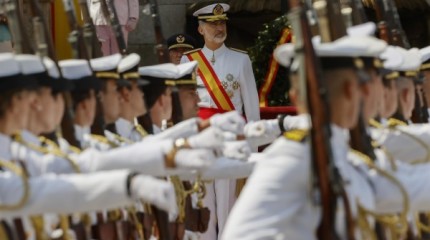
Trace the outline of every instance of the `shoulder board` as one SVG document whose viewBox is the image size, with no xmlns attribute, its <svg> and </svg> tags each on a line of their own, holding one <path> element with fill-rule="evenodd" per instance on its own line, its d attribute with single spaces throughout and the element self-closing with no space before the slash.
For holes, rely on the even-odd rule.
<svg viewBox="0 0 430 240">
<path fill-rule="evenodd" d="M 248 53 L 247 51 L 234 48 L 228 48 L 230 49 L 237 52 L 245 54 L 249 54 Z"/>
<path fill-rule="evenodd" d="M 384 128 L 384 127 L 381 123 L 374 119 L 370 119 L 369 122 L 369 124 L 370 126 L 375 128 L 380 129 Z"/>
<path fill-rule="evenodd" d="M 184 52 L 184 55 L 188 55 L 188 54 L 196 52 L 200 50 L 201 50 L 201 48 L 197 48 L 186 52 Z"/>
<path fill-rule="evenodd" d="M 298 142 L 304 142 L 304 141 L 308 135 L 308 130 L 296 129 L 288 131 L 287 131 L 283 134 L 286 139 Z"/>
<path fill-rule="evenodd" d="M 388 121 L 388 127 L 393 128 L 397 127 L 398 126 L 405 126 L 408 124 L 406 123 L 405 122 L 394 118 L 390 118 Z"/>
<path fill-rule="evenodd" d="M 108 144 L 110 143 L 108 139 L 104 136 L 95 134 L 90 134 L 91 138 L 99 142 L 103 143 Z"/>
</svg>

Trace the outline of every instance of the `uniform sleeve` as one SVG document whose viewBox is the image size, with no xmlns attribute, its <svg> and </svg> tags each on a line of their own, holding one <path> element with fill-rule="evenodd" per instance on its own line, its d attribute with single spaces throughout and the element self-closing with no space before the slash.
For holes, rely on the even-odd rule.
<svg viewBox="0 0 430 240">
<path fill-rule="evenodd" d="M 222 239 L 226 240 L 230 239 L 312 239 L 314 227 L 311 223 L 315 220 L 309 219 L 308 224 L 313 229 L 297 229 L 295 222 L 298 222 L 301 217 L 299 212 L 306 204 L 310 165 L 307 156 L 293 154 L 299 152 L 304 153 L 303 149 L 299 149 L 293 146 L 290 148 L 292 155 L 278 154 L 272 156 L 268 155 L 265 156 L 265 161 L 259 162 L 254 168 L 254 170 L 247 182 L 229 216 L 223 234 Z M 302 236 L 302 234 L 308 235 L 308 238 Z"/>
<path fill-rule="evenodd" d="M 185 55 L 183 55 L 180 62 L 181 64 L 184 63 L 190 62 L 187 56 Z"/>
<path fill-rule="evenodd" d="M 243 69 L 241 73 L 240 79 L 242 100 L 244 105 L 244 111 L 248 122 L 249 121 L 256 121 L 260 119 L 260 115 L 258 95 L 257 91 L 256 84 L 251 62 L 247 54 L 243 62 Z"/>
<path fill-rule="evenodd" d="M 429 161 L 428 157 L 430 157 L 430 125 L 426 124 L 414 124 L 406 126 L 399 126 L 398 129 L 393 130 L 387 129 L 373 129 L 371 132 L 373 137 L 376 141 L 387 149 L 387 151 L 401 161 L 410 163 L 413 162 L 420 162 Z"/>
<path fill-rule="evenodd" d="M 249 176 L 252 172 L 255 162 L 245 162 L 233 159 L 229 159 L 224 157 L 218 159 L 212 166 L 200 173 L 203 180 L 229 179 L 236 179 L 245 178 Z M 188 171 L 187 172 L 183 171 L 182 173 L 179 173 L 180 179 L 188 181 L 194 181 L 196 178 L 196 173 Z"/>
<path fill-rule="evenodd" d="M 129 169 L 140 172 L 143 174 L 154 176 L 163 176 L 166 174 L 166 170 L 164 160 L 165 153 L 167 153 L 173 146 L 172 140 L 141 142 L 115 149 L 103 152 L 96 151 L 90 149 L 80 154 L 76 160 L 83 172 L 90 172 L 110 170 L 121 169 Z"/>
<path fill-rule="evenodd" d="M 430 211 L 429 200 L 430 202 L 430 175 L 428 174 L 430 171 L 430 164 L 411 165 L 400 161 L 395 161 L 396 165 L 396 169 L 394 172 L 389 162 L 387 157 L 382 155 L 381 151 L 377 151 L 378 161 L 378 166 L 385 170 L 398 180 L 405 190 L 408 197 L 410 210 L 415 211 Z M 373 171 L 369 171 L 370 177 L 375 188 L 376 210 L 383 213 L 396 213 L 403 210 L 405 201 L 400 188 L 389 179 Z"/>
<path fill-rule="evenodd" d="M 100 172 L 88 175 L 79 174 L 61 175 L 48 174 L 38 177 L 29 178 L 29 198 L 25 205 L 21 208 L 16 210 L 8 210 L 2 209 L 0 212 L 2 217 L 13 217 L 46 213 L 70 214 L 77 212 L 84 212 L 105 209 L 111 209 L 131 204 L 132 202 L 126 194 L 126 178 L 130 172 L 121 170 L 121 171 Z M 0 205 L 8 205 L 17 203 L 23 195 L 23 183 L 19 177 L 9 172 L 2 172 L 0 175 Z"/>
<path fill-rule="evenodd" d="M 170 128 L 169 128 L 162 132 L 149 137 L 143 139 L 143 141 L 150 140 L 162 140 L 171 139 L 184 138 L 189 137 L 198 133 L 198 131 L 197 118 L 193 118 L 181 122 L 177 124 Z"/>
<path fill-rule="evenodd" d="M 139 1 L 137 0 L 128 0 L 129 6 L 129 18 L 135 18 L 137 21 L 139 18 Z"/>
</svg>

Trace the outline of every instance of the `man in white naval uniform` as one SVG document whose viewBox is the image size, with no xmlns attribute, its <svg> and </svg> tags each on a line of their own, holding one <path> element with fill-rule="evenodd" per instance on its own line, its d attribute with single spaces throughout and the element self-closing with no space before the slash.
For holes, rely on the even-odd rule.
<svg viewBox="0 0 430 240">
<path fill-rule="evenodd" d="M 138 54 L 132 53 L 122 59 L 119 64 L 118 69 L 121 78 L 129 82 L 131 86 L 126 86 L 119 89 L 122 100 L 120 103 L 120 118 L 115 123 L 117 133 L 121 136 L 134 142 L 141 140 L 147 134 L 143 127 L 136 123 L 136 118 L 146 114 L 147 110 L 145 105 L 144 96 L 141 86 L 147 84 L 148 82 L 140 78 L 138 71 L 138 67 L 140 62 L 140 57 Z"/>
<path fill-rule="evenodd" d="M 223 239 L 316 239 L 315 234 L 321 210 L 312 202 L 312 191 L 310 187 L 311 172 L 310 161 L 310 150 L 301 131 L 290 132 L 300 137 L 295 139 L 287 137 L 282 137 L 274 142 L 271 146 L 264 151 L 265 160 L 257 163 L 252 174 L 231 213 L 224 232 Z M 351 183 L 344 186 L 351 200 L 352 212 L 356 214 L 356 197 L 360 196 L 360 204 L 368 209 L 374 209 L 374 197 L 372 188 L 368 182 L 354 166 L 347 162 L 348 144 L 348 137 L 345 130 L 356 126 L 361 98 L 357 70 L 363 64 L 357 64 L 357 55 L 365 53 L 377 57 L 385 48 L 386 44 L 373 38 L 361 39 L 360 43 L 349 37 L 345 37 L 333 42 L 314 45 L 317 53 L 321 60 L 323 71 L 323 76 L 328 82 L 327 87 L 330 94 L 328 100 L 330 109 L 337 109 L 331 112 L 332 132 L 331 142 L 334 162 L 345 181 Z M 292 86 L 300 91 L 299 85 L 296 79 Z M 297 101 L 300 110 L 306 109 L 302 102 Z M 277 51 L 285 51 L 285 48 L 281 48 Z M 338 229 L 345 230 L 340 225 Z M 373 46 L 373 49 L 369 49 L 369 45 Z M 283 56 L 277 59 L 287 58 Z M 343 51 L 339 50 L 343 46 Z"/>
<path fill-rule="evenodd" d="M 140 176 L 136 178 L 130 175 L 128 188 L 125 180 L 130 173 L 126 171 L 113 171 L 109 173 L 103 173 L 92 175 L 83 175 L 79 177 L 67 176 L 58 177 L 54 176 L 46 177 L 40 177 L 42 166 L 38 169 L 31 167 L 23 159 L 14 157 L 12 153 L 12 140 L 9 136 L 25 128 L 30 120 L 30 106 L 35 97 L 35 91 L 30 91 L 40 84 L 59 86 L 60 80 L 56 83 L 45 71 L 40 57 L 31 55 L 20 55 L 16 57 L 12 54 L 0 54 L 0 91 L 2 92 L 0 116 L 0 155 L 2 170 L 1 188 L 2 192 L 1 203 L 6 210 L 1 217 L 24 216 L 28 214 L 42 214 L 46 212 L 59 212 L 70 213 L 78 211 L 94 210 L 98 208 L 120 206 L 131 201 L 124 194 L 128 190 L 131 196 L 161 203 L 160 207 L 165 208 L 171 205 L 174 212 L 174 191 L 168 184 L 149 177 Z M 143 188 L 146 184 L 158 186 L 160 191 L 156 189 L 148 192 L 142 192 Z M 21 169 L 21 165 L 12 163 L 12 159 L 20 159 L 28 172 Z M 24 177 L 24 171 L 32 177 L 38 176 L 34 179 L 30 179 L 26 187 L 27 177 Z M 22 181 L 9 171 L 21 176 Z M 94 192 L 97 187 L 102 192 Z M 29 193 L 26 198 L 24 193 Z M 69 204 L 64 208 L 63 204 Z M 13 206 L 12 209 L 6 206 Z M 115 178 L 117 182 L 112 182 Z M 29 232 L 31 238 L 32 231 Z"/>
<path fill-rule="evenodd" d="M 205 43 L 203 49 L 196 49 L 185 54 L 182 58 L 181 63 L 193 60 L 199 61 L 198 70 L 198 85 L 206 87 L 197 90 L 201 100 L 199 104 L 199 117 L 203 119 L 207 119 L 215 114 L 234 110 L 240 112 L 245 117 L 247 121 L 256 121 L 260 119 L 257 90 L 251 62 L 249 57 L 246 53 L 226 47 L 224 43 L 227 36 L 226 28 L 227 12 L 230 6 L 224 3 L 218 3 L 215 1 L 201 1 L 191 7 L 194 11 L 193 15 L 198 19 L 199 23 L 198 31 L 203 36 Z M 217 232 L 221 234 L 227 216 L 236 199 L 236 181 L 222 180 L 218 180 L 211 184 L 207 184 L 207 194 L 205 198 L 205 205 L 209 207 L 212 212 L 216 212 L 216 218 L 212 218 L 205 239 L 217 239 Z"/>
</svg>

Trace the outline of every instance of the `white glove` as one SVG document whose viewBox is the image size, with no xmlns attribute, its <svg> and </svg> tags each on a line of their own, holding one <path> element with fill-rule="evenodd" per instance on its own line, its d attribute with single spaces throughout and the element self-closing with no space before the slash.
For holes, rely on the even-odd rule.
<svg viewBox="0 0 430 240">
<path fill-rule="evenodd" d="M 276 137 L 280 135 L 281 131 L 279 127 L 278 121 L 277 119 L 275 120 L 262 120 L 248 123 L 244 128 L 244 133 L 247 138 L 264 137 Z"/>
<path fill-rule="evenodd" d="M 198 233 L 187 230 L 186 229 L 184 235 L 183 240 L 199 240 L 199 235 Z"/>
<path fill-rule="evenodd" d="M 213 127 L 209 127 L 211 128 L 206 129 L 200 133 L 190 137 L 187 140 L 191 148 L 196 149 L 204 148 L 205 149 L 219 149 L 222 147 L 223 141 L 223 133 L 220 129 Z"/>
<path fill-rule="evenodd" d="M 205 169 L 211 166 L 216 160 L 215 154 L 212 150 L 200 149 L 182 149 L 177 152 L 175 156 L 175 163 L 178 168 L 189 169 L 194 169 L 198 170 Z"/>
<path fill-rule="evenodd" d="M 131 181 L 130 190 L 133 198 L 147 202 L 156 206 L 161 209 L 167 211 L 171 215 L 177 216 L 178 212 L 175 193 L 173 185 L 171 183 L 164 180 L 160 180 L 149 176 L 137 175 Z"/>
<path fill-rule="evenodd" d="M 252 152 L 251 147 L 247 141 L 246 140 L 242 140 L 240 141 L 234 141 L 224 142 L 222 152 L 224 157 L 231 158 L 241 160 L 247 160 L 251 153 Z"/>
<path fill-rule="evenodd" d="M 232 132 L 236 134 L 241 135 L 243 134 L 243 129 L 246 123 L 243 117 L 236 111 L 232 111 L 227 113 L 221 114 L 216 114 L 209 119 L 211 126 L 214 126 L 219 128 L 224 131 L 227 131 Z"/>
</svg>

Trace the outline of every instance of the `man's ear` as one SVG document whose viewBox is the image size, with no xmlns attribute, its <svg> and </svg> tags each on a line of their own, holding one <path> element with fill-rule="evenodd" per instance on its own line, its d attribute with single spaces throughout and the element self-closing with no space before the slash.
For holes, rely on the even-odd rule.
<svg viewBox="0 0 430 240">
<path fill-rule="evenodd" d="M 294 89 L 292 88 L 288 91 L 290 100 L 293 105 L 293 106 L 297 106 L 298 102 L 298 96 L 299 98 L 297 91 L 297 89 Z"/>
<path fill-rule="evenodd" d="M 124 87 L 119 90 L 120 103 L 121 102 L 129 102 L 130 100 L 130 92 L 128 88 Z"/>
<path fill-rule="evenodd" d="M 203 36 L 204 31 L 202 26 L 200 24 L 198 27 L 198 32 Z"/>
</svg>

